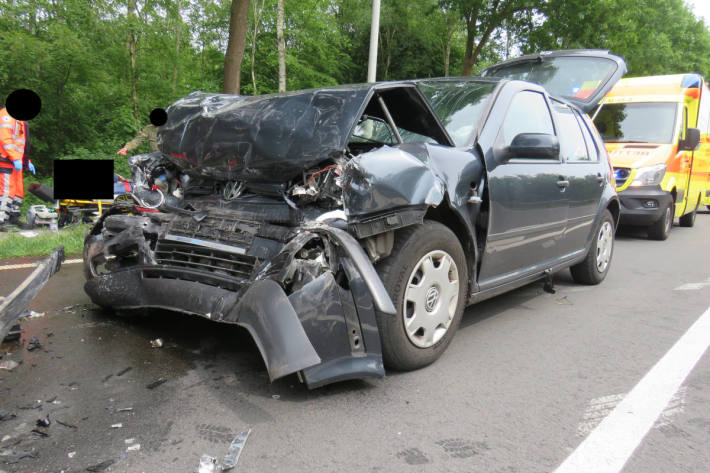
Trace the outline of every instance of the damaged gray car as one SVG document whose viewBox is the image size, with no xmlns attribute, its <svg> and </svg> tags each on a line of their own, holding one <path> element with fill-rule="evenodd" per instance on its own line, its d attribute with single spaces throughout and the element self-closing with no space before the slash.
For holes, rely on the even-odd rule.
<svg viewBox="0 0 710 473">
<path fill-rule="evenodd" d="M 619 206 L 604 145 L 586 113 L 626 70 L 623 59 L 603 52 L 569 51 L 564 55 L 531 56 L 487 73 L 487 78 L 438 79 L 354 85 L 261 96 L 193 93 L 168 107 L 168 122 L 158 131 L 161 152 L 131 157 L 134 183 L 133 199 L 116 203 L 97 223 L 85 239 L 86 292 L 97 305 L 118 310 L 162 308 L 241 326 L 251 332 L 272 380 L 294 373 L 310 388 L 345 379 L 384 376 L 384 367 L 410 371 L 434 362 L 450 344 L 466 306 L 570 267 L 576 281 L 587 284 L 601 283 L 610 267 Z M 496 77 L 536 70 L 552 85 L 565 83 L 553 99 L 542 86 L 521 80 Z M 569 57 L 580 67 L 560 68 L 560 60 Z"/>
</svg>

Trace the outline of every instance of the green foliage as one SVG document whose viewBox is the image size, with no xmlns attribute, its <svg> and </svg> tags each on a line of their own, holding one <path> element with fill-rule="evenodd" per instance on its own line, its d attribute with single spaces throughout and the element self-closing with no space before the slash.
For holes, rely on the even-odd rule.
<svg viewBox="0 0 710 473">
<path fill-rule="evenodd" d="M 24 237 L 15 232 L 9 233 L 0 233 L 0 260 L 19 257 L 28 256 L 46 255 L 51 253 L 52 249 L 58 246 L 64 246 L 66 257 L 74 257 L 82 255 L 84 237 L 85 233 L 92 227 L 83 223 L 61 228 L 57 233 L 41 228 L 34 230 L 40 234 L 38 236 L 31 238 Z"/>
<path fill-rule="evenodd" d="M 43 99 L 42 113 L 30 123 L 33 160 L 42 180 L 51 176 L 53 159 L 65 157 L 117 159 L 117 171 L 128 174 L 124 159 L 114 154 L 146 124 L 151 109 L 165 106 L 194 90 L 217 92 L 222 90 L 224 56 L 229 30 L 230 0 L 16 0 L 0 3 L 0 97 L 17 88 L 31 88 Z M 513 53 L 562 48 L 606 48 L 626 57 L 632 75 L 698 71 L 710 77 L 710 34 L 706 26 L 689 12 L 682 0 L 508 0 L 493 2 L 480 0 L 389 0 L 382 2 L 377 80 L 388 80 L 442 76 L 448 73 L 457 76 L 463 68 L 467 39 L 481 45 L 472 73 Z M 289 90 L 359 82 L 366 80 L 372 2 L 359 0 L 287 0 L 286 9 L 287 86 Z M 273 93 L 278 89 L 278 62 L 276 40 L 276 0 L 251 0 L 246 50 L 242 68 L 242 94 Z M 130 33 L 135 39 L 135 69 L 132 73 L 128 42 Z M 134 115 L 131 78 L 135 77 L 138 112 Z M 484 34 L 495 23 L 489 38 Z"/>
</svg>

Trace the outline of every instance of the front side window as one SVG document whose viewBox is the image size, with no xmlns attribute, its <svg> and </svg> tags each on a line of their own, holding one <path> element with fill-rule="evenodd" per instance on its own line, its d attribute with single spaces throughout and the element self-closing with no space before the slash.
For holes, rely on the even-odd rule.
<svg viewBox="0 0 710 473">
<path fill-rule="evenodd" d="M 499 139 L 503 146 L 509 146 L 517 135 L 523 133 L 537 133 L 554 134 L 554 129 L 548 106 L 544 97 L 541 93 L 530 91 L 520 91 L 513 99 L 510 105 L 499 136 Z"/>
<path fill-rule="evenodd" d="M 461 81 L 423 81 L 417 84 L 419 88 L 426 97 L 456 146 L 463 147 L 472 145 L 475 135 L 476 128 L 490 96 L 491 96 L 496 84 L 491 82 Z"/>
<path fill-rule="evenodd" d="M 603 105 L 595 117 L 594 122 L 605 142 L 630 143 L 672 143 L 673 139 L 677 105 L 671 102 L 666 103 L 616 103 Z"/>
</svg>

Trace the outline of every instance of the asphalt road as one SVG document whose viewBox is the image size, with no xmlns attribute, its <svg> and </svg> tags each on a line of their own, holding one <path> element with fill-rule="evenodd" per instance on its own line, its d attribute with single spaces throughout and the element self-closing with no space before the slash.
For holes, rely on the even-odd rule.
<svg viewBox="0 0 710 473">
<path fill-rule="evenodd" d="M 24 322 L 22 342 L 3 345 L 4 359 L 22 363 L 11 372 L 0 371 L 0 407 L 17 416 L 0 422 L 0 472 L 77 472 L 107 460 L 116 461 L 106 472 L 195 472 L 202 453 L 222 458 L 236 433 L 252 429 L 235 472 L 553 472 L 710 306 L 710 282 L 710 272 L 710 214 L 700 214 L 694 229 L 675 227 L 668 242 L 649 241 L 634 233 L 618 235 L 610 273 L 602 286 L 575 286 L 566 270 L 555 276 L 556 294 L 548 294 L 539 282 L 468 308 L 454 342 L 440 360 L 428 368 L 408 373 L 389 373 L 383 380 L 343 382 L 309 392 L 293 375 L 270 384 L 258 352 L 245 331 L 192 317 L 161 313 L 123 320 L 93 307 L 82 290 L 81 265 L 66 265 L 46 286 L 31 307 L 47 315 Z M 627 463 L 624 472 L 704 472 L 710 469 L 710 357 L 705 353 Z M 7 294 L 29 270 L 0 271 L 0 294 Z M 38 418 L 51 415 L 46 439 L 29 433 Z M 36 456 L 5 464 L 7 453 L 25 450 Z M 25 341 L 37 336 L 44 348 L 28 352 Z M 164 347 L 151 349 L 150 340 L 163 337 Z M 167 380 L 151 390 L 145 387 L 159 379 Z M 40 409 L 22 409 L 38 402 Z M 141 450 L 125 451 L 137 443 Z"/>
</svg>

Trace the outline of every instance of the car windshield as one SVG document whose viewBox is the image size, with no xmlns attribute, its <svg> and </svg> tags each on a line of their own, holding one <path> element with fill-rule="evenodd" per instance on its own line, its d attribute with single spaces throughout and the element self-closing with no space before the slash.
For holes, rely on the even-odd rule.
<svg viewBox="0 0 710 473">
<path fill-rule="evenodd" d="M 676 111 L 676 103 L 625 103 L 623 104 L 606 104 L 602 106 L 594 120 L 595 125 L 606 142 L 633 142 L 672 143 Z"/>
<path fill-rule="evenodd" d="M 463 147 L 472 145 L 475 134 L 475 130 L 487 102 L 497 83 L 487 82 L 465 81 L 424 81 L 418 83 L 419 88 L 428 99 L 456 146 Z"/>
<path fill-rule="evenodd" d="M 587 57 L 555 57 L 547 58 L 543 62 L 535 61 L 525 61 L 490 70 L 489 76 L 529 81 L 541 85 L 552 95 L 557 97 L 584 100 L 589 99 L 601 85 L 605 84 L 618 67 L 611 59 Z"/>
</svg>

